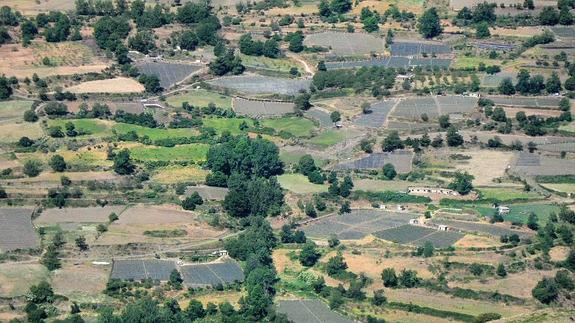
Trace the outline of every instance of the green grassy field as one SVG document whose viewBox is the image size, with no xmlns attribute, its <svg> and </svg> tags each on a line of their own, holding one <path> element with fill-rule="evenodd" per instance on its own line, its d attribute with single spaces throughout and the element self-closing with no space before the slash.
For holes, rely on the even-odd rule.
<svg viewBox="0 0 575 323">
<path fill-rule="evenodd" d="M 489 58 L 475 57 L 476 56 L 472 57 L 461 56 L 456 58 L 454 63 L 451 65 L 457 68 L 465 68 L 476 67 L 482 62 L 486 65 L 501 65 L 501 61 L 497 60 L 487 59 Z"/>
<path fill-rule="evenodd" d="M 214 92 L 209 91 L 204 89 L 196 89 L 194 90 L 190 90 L 186 92 L 183 92 L 173 96 L 167 97 L 167 103 L 174 107 L 181 107 L 183 102 L 188 102 L 191 106 L 203 107 L 208 106 L 209 103 L 214 103 L 218 107 L 222 108 L 231 109 L 231 104 L 232 100 L 231 97 Z"/>
<path fill-rule="evenodd" d="M 510 213 L 503 216 L 506 221 L 515 222 L 527 223 L 528 218 L 530 213 L 533 212 L 538 216 L 538 221 L 540 225 L 546 224 L 551 212 L 559 213 L 559 206 L 550 204 L 535 204 L 531 203 L 529 204 L 514 204 L 508 205 L 510 208 Z M 486 205 L 477 207 L 477 211 L 479 211 L 482 215 L 487 216 L 493 215 L 495 210 L 491 206 Z"/>
<path fill-rule="evenodd" d="M 283 188 L 298 194 L 302 194 L 322 192 L 327 192 L 328 186 L 324 184 L 322 185 L 310 183 L 306 176 L 299 174 L 285 174 L 278 177 L 278 182 Z"/>
<path fill-rule="evenodd" d="M 575 183 L 547 183 L 545 184 L 540 184 L 544 187 L 557 192 L 571 193 L 575 193 Z"/>
<path fill-rule="evenodd" d="M 37 264 L 28 264 L 7 263 L 3 264 L 0 264 L 0 297 L 14 297 L 26 295 L 29 291 L 30 286 L 37 284 L 44 280 L 50 282 L 50 272 L 43 265 Z"/>
<path fill-rule="evenodd" d="M 57 119 L 55 120 L 49 120 L 48 125 L 50 127 L 58 126 L 62 128 L 63 131 L 65 131 L 65 126 L 69 121 L 74 125 L 77 131 L 81 131 L 86 132 L 86 134 L 78 137 L 86 137 L 90 136 L 99 137 L 109 135 L 111 135 L 110 127 L 112 123 L 111 122 L 98 119 Z"/>
<path fill-rule="evenodd" d="M 9 101 L 0 101 L 0 120 L 7 119 L 22 119 L 23 115 L 26 110 L 29 110 L 32 105 L 33 101 L 13 100 Z"/>
<path fill-rule="evenodd" d="M 204 127 L 210 127 L 215 129 L 218 134 L 220 134 L 227 129 L 231 134 L 235 135 L 243 133 L 243 131 L 239 129 L 240 124 L 245 121 L 250 127 L 253 126 L 253 122 L 251 119 L 239 118 L 206 118 L 202 119 Z"/>
<path fill-rule="evenodd" d="M 181 145 L 173 147 L 156 147 L 140 146 L 130 149 L 132 158 L 139 161 L 192 161 L 197 162 L 205 160 L 209 145 L 205 144 L 188 144 L 186 145 Z"/>
<path fill-rule="evenodd" d="M 291 164 L 297 164 L 301 158 L 302 156 L 306 155 L 305 153 L 301 152 L 288 152 L 282 151 L 284 152 L 280 152 L 280 158 L 284 163 L 288 165 Z M 321 167 L 327 164 L 327 161 L 319 158 L 315 156 L 312 156 L 317 166 Z"/>
<path fill-rule="evenodd" d="M 311 144 L 323 147 L 327 147 L 338 143 L 345 139 L 346 136 L 344 131 L 332 130 L 327 130 L 309 140 Z"/>
<path fill-rule="evenodd" d="M 287 72 L 293 67 L 297 67 L 300 72 L 303 72 L 303 67 L 296 61 L 289 58 L 280 58 L 274 59 L 262 56 L 251 56 L 240 54 L 241 59 L 243 64 L 247 67 L 259 68 L 263 69 L 267 69 L 276 71 Z"/>
<path fill-rule="evenodd" d="M 157 140 L 162 139 L 184 137 L 188 137 L 193 136 L 198 134 L 198 130 L 187 128 L 170 129 L 154 128 L 149 128 L 130 124 L 118 123 L 113 126 L 113 128 L 118 134 L 122 134 L 126 133 L 130 131 L 135 131 L 140 137 L 144 136 L 148 136 L 152 140 Z"/>
<path fill-rule="evenodd" d="M 268 119 L 261 122 L 262 126 L 272 128 L 276 130 L 277 132 L 284 131 L 288 132 L 297 137 L 310 137 L 315 126 L 311 120 L 303 118 L 291 117 L 284 117 L 286 118 Z"/>
<path fill-rule="evenodd" d="M 522 190 L 518 189 L 510 188 L 479 188 L 478 190 L 482 193 L 482 198 L 487 199 L 496 199 L 503 202 L 508 201 L 520 199 L 530 200 L 533 199 L 541 199 L 541 196 L 534 192 L 526 192 Z"/>
</svg>

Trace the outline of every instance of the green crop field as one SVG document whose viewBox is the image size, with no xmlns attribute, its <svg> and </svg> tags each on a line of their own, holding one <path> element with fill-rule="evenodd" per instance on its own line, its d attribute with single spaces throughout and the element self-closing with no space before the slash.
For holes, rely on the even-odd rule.
<svg viewBox="0 0 575 323">
<path fill-rule="evenodd" d="M 508 201 L 521 199 L 526 200 L 537 199 L 541 199 L 541 196 L 534 192 L 526 192 L 522 190 L 518 189 L 510 188 L 479 188 L 478 190 L 482 193 L 482 198 L 487 199 L 496 199 L 503 202 Z"/>
<path fill-rule="evenodd" d="M 100 137 L 108 135 L 111 135 L 111 126 L 113 122 L 97 119 L 59 119 L 57 120 L 51 120 L 47 123 L 49 127 L 57 126 L 61 127 L 64 132 L 65 130 L 65 125 L 70 122 L 74 125 L 77 131 L 82 131 L 87 134 L 78 137 L 85 137 L 89 136 Z"/>
<path fill-rule="evenodd" d="M 274 59 L 262 56 L 250 56 L 241 54 L 240 56 L 244 65 L 248 67 L 258 68 L 284 72 L 288 72 L 292 67 L 296 67 L 300 72 L 304 70 L 303 69 L 298 62 L 289 58 L 280 58 Z"/>
<path fill-rule="evenodd" d="M 320 146 L 323 147 L 327 147 L 338 143 L 345 139 L 345 132 L 343 131 L 332 130 L 328 130 L 324 132 L 323 132 L 317 136 L 312 138 L 309 142 L 314 145 Z"/>
<path fill-rule="evenodd" d="M 245 121 L 251 128 L 253 126 L 253 122 L 251 119 L 239 118 L 204 118 L 203 121 L 203 127 L 209 127 L 214 128 L 219 135 L 226 130 L 230 132 L 231 134 L 235 135 L 243 133 L 239 128 L 240 124 Z"/>
<path fill-rule="evenodd" d="M 270 119 L 264 120 L 261 122 L 262 126 L 272 128 L 276 130 L 277 132 L 284 131 L 288 132 L 297 137 L 310 137 L 315 126 L 311 120 L 302 118 L 292 117 L 284 117 L 286 118 Z"/>
<path fill-rule="evenodd" d="M 559 213 L 559 206 L 551 204 L 530 204 L 512 204 L 508 205 L 510 209 L 510 213 L 502 217 L 506 220 L 504 221 L 527 223 L 528 217 L 531 212 L 535 213 L 538 217 L 538 221 L 540 225 L 546 224 L 551 212 Z M 477 207 L 477 211 L 479 211 L 482 215 L 486 216 L 490 216 L 494 214 L 495 209 L 487 205 Z"/>
<path fill-rule="evenodd" d="M 301 158 L 302 157 L 307 154 L 300 152 L 287 152 L 284 151 L 280 152 L 280 158 L 284 163 L 288 165 L 291 164 L 297 164 Z M 327 161 L 317 157 L 318 156 L 312 156 L 314 159 L 316 166 L 321 167 L 326 165 Z"/>
<path fill-rule="evenodd" d="M 0 120 L 13 119 L 22 119 L 24 112 L 30 108 L 33 102 L 32 101 L 15 100 L 11 101 L 0 101 Z"/>
<path fill-rule="evenodd" d="M 113 126 L 113 128 L 118 134 L 122 134 L 126 133 L 130 131 L 135 131 L 140 137 L 144 136 L 148 136 L 152 140 L 157 140 L 171 138 L 188 137 L 193 136 L 198 134 L 198 130 L 187 128 L 170 129 L 156 128 L 149 128 L 130 124 L 119 123 Z"/>
<path fill-rule="evenodd" d="M 324 184 L 323 185 L 310 183 L 306 176 L 299 174 L 285 174 L 278 177 L 278 182 L 283 188 L 298 194 L 325 192 L 327 191 L 328 186 Z"/>
<path fill-rule="evenodd" d="M 170 105 L 174 107 L 181 107 L 183 102 L 188 102 L 191 106 L 203 107 L 208 106 L 208 104 L 212 103 L 221 108 L 231 109 L 231 97 L 214 92 L 203 89 L 198 89 L 194 90 L 191 90 L 184 92 L 179 93 L 173 96 L 168 97 L 166 101 Z"/>
<path fill-rule="evenodd" d="M 192 161 L 197 162 L 205 160 L 209 145 L 205 144 L 189 144 L 185 145 L 181 145 L 173 147 L 156 147 L 140 146 L 130 149 L 131 155 L 135 160 L 142 161 Z"/>
</svg>

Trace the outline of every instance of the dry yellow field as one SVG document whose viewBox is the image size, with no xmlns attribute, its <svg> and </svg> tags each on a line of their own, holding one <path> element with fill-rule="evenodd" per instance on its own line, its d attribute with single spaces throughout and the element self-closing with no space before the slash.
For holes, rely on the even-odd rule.
<svg viewBox="0 0 575 323">
<path fill-rule="evenodd" d="M 195 166 L 170 166 L 161 169 L 152 175 L 152 179 L 157 182 L 165 184 L 177 183 L 178 182 L 186 181 L 203 182 L 206 176 L 209 172 Z"/>
<path fill-rule="evenodd" d="M 467 151 L 463 154 L 473 157 L 469 160 L 465 161 L 465 163 L 457 163 L 456 168 L 462 171 L 466 171 L 475 177 L 473 184 L 477 186 L 486 186 L 493 184 L 493 180 L 504 176 L 507 165 L 510 165 L 513 156 L 512 152 L 497 151 L 491 150 L 484 150 L 480 151 Z"/>
<path fill-rule="evenodd" d="M 80 42 L 46 43 L 42 41 L 34 41 L 30 46 L 25 48 L 18 44 L 8 44 L 0 47 L 0 71 L 7 76 L 15 76 L 20 78 L 31 77 L 35 73 L 41 77 L 56 75 L 65 75 L 80 74 L 92 72 L 100 72 L 109 66 L 108 62 L 103 58 L 95 56 L 91 49 L 87 46 Z M 53 66 L 46 66 L 41 63 L 44 57 L 49 58 Z"/>
<path fill-rule="evenodd" d="M 81 83 L 77 85 L 67 88 L 68 91 L 75 93 L 139 93 L 145 90 L 143 85 L 135 80 L 130 78 L 120 77 L 112 79 L 91 81 Z"/>
<path fill-rule="evenodd" d="M 43 136 L 43 132 L 39 123 L 27 123 L 23 122 L 21 123 L 14 123 L 0 124 L 0 134 L 2 134 L 0 137 L 0 142 L 14 142 L 20 139 L 21 137 L 26 136 L 32 139 L 37 139 Z"/>
<path fill-rule="evenodd" d="M 531 291 L 539 281 L 546 277 L 553 277 L 557 270 L 551 270 L 549 271 L 527 271 L 516 274 L 509 274 L 505 279 L 490 279 L 486 281 L 475 280 L 467 283 L 457 282 L 450 282 L 448 286 L 453 287 L 469 288 L 476 290 L 495 292 L 495 291 L 521 298 L 531 298 Z"/>
<path fill-rule="evenodd" d="M 37 15 L 38 13 L 52 11 L 66 11 L 75 9 L 74 1 L 68 0 L 2 0 L 1 3 L 2 6 L 8 6 L 21 12 L 25 15 Z"/>
</svg>

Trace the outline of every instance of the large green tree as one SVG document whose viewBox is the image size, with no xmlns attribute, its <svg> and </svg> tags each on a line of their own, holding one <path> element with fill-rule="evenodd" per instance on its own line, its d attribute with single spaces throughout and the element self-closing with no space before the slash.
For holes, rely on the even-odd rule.
<svg viewBox="0 0 575 323">
<path fill-rule="evenodd" d="M 419 19 L 418 24 L 418 28 L 419 32 L 423 37 L 428 38 L 432 38 L 437 36 L 442 33 L 442 28 L 440 24 L 440 19 L 436 9 L 431 7 L 430 9 L 426 10 L 423 14 Z"/>
</svg>

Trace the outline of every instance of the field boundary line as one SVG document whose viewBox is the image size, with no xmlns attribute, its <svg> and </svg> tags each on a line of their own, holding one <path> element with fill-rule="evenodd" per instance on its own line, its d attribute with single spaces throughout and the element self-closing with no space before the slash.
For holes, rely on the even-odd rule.
<svg viewBox="0 0 575 323">
<path fill-rule="evenodd" d="M 320 323 L 322 322 L 320 318 L 318 317 L 317 316 L 312 310 L 311 312 L 311 309 L 305 305 L 305 304 L 302 300 L 298 300 L 298 301 L 312 316 L 313 317 Z"/>
<path fill-rule="evenodd" d="M 211 269 L 209 265 L 206 264 L 205 266 L 210 272 L 214 274 L 214 276 L 218 278 L 224 286 L 226 283 L 223 278 L 222 278 Z"/>
</svg>

